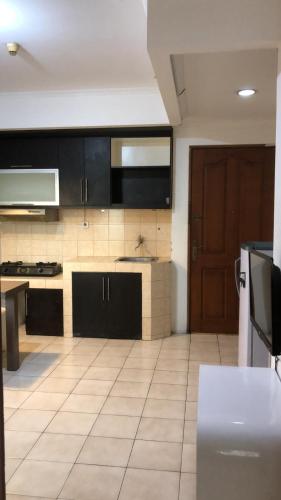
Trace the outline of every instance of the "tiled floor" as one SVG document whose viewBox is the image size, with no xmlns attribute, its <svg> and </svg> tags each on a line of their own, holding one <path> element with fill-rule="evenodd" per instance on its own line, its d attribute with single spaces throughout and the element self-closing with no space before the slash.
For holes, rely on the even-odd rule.
<svg viewBox="0 0 281 500">
<path fill-rule="evenodd" d="M 50 499 L 81 500 L 195 500 L 196 466 L 196 422 L 199 364 L 237 364 L 237 337 L 220 335 L 199 335 L 179 335 L 152 342 L 93 339 L 68 339 L 52 337 L 21 337 L 21 349 L 25 358 L 19 371 L 13 374 L 4 370 L 5 391 L 7 500 Z"/>
</svg>

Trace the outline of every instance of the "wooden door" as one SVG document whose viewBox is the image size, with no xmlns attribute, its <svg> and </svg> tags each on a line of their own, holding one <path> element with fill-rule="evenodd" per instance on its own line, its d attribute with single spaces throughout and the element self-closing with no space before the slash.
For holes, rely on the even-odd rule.
<svg viewBox="0 0 281 500">
<path fill-rule="evenodd" d="M 265 241 L 273 241 L 274 158 L 274 148 L 262 146 L 240 147 L 207 147 L 193 148 L 191 152 L 190 254 L 190 330 L 194 332 L 238 333 L 238 296 L 235 288 L 234 269 L 234 260 L 239 257 L 241 243 L 252 240 Z"/>
<path fill-rule="evenodd" d="M 140 273 L 108 273 L 107 278 L 107 289 L 108 311 L 107 335 L 109 338 L 140 339 L 142 336 L 142 281 Z"/>
</svg>

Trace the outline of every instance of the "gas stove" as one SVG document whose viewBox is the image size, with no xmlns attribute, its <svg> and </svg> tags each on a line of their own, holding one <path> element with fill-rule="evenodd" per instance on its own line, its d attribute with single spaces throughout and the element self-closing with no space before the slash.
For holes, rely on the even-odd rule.
<svg viewBox="0 0 281 500">
<path fill-rule="evenodd" d="M 0 275 L 5 276 L 45 276 L 49 277 L 51 276 L 55 276 L 62 272 L 62 266 L 56 262 L 48 262 L 26 263 L 21 261 L 13 262 L 8 261 L 0 264 Z"/>
</svg>

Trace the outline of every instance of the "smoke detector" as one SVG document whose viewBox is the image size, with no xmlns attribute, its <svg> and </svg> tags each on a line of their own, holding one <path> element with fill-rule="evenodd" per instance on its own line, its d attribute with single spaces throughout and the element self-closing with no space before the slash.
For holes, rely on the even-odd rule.
<svg viewBox="0 0 281 500">
<path fill-rule="evenodd" d="M 6 43 L 6 45 L 9 55 L 14 56 L 16 55 L 20 47 L 18 43 L 14 42 L 8 42 L 10 43 Z"/>
</svg>

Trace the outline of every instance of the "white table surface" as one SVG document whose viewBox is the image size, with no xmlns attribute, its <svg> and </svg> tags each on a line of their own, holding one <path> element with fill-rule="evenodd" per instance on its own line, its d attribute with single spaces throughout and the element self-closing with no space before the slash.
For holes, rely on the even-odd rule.
<svg viewBox="0 0 281 500">
<path fill-rule="evenodd" d="M 281 500 L 281 383 L 274 370 L 267 368 L 247 368 L 212 366 L 201 366 L 200 371 L 198 415 L 197 465 L 197 500 Z"/>
</svg>

